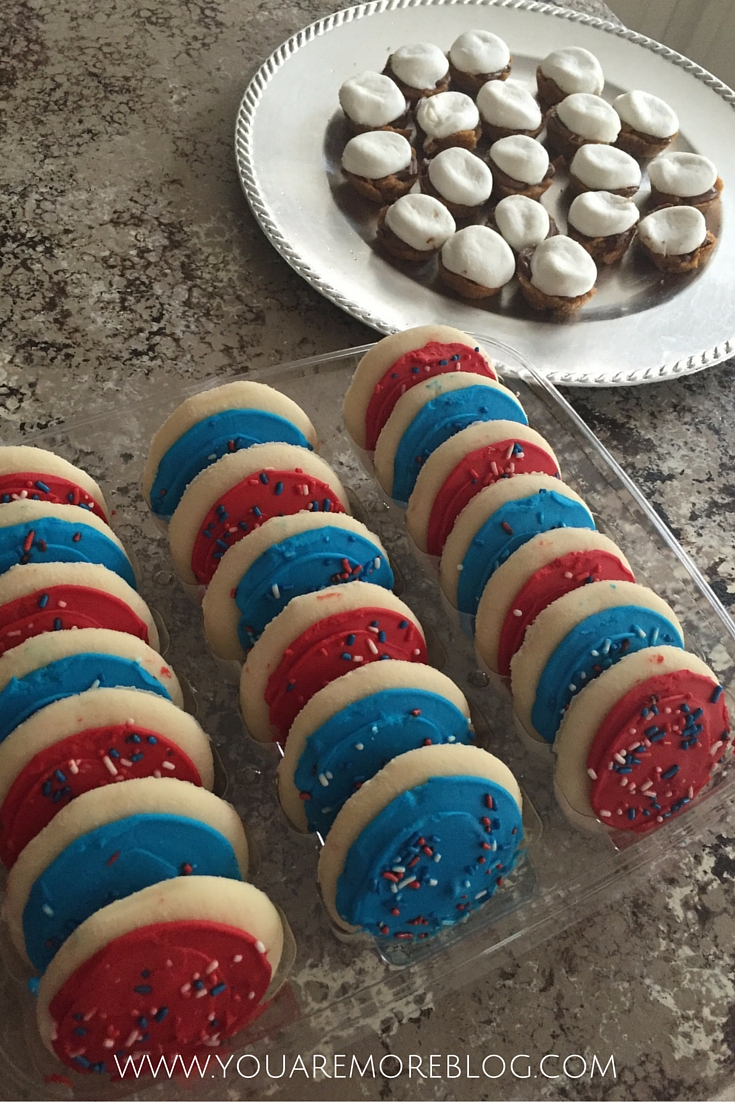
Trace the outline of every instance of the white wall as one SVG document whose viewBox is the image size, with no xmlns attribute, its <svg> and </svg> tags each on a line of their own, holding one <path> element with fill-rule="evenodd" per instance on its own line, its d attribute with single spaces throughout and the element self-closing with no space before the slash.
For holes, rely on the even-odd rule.
<svg viewBox="0 0 735 1102">
<path fill-rule="evenodd" d="M 731 87 L 735 86 L 735 0 L 606 0 L 610 7 L 627 26 L 662 42 L 707 68 Z"/>
</svg>

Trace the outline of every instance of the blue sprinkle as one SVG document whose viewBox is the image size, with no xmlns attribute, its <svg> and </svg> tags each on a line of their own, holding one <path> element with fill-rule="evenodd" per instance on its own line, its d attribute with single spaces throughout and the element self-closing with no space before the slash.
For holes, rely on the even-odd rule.
<svg viewBox="0 0 735 1102">
<path fill-rule="evenodd" d="M 146 1029 L 148 1025 L 148 1020 L 144 1017 L 140 1017 L 138 1020 L 138 1026 L 143 1029 Z"/>
<path fill-rule="evenodd" d="M 157 744 L 158 740 L 156 736 L 148 735 L 150 736 L 146 736 L 146 740 L 149 744 L 153 745 Z"/>
<path fill-rule="evenodd" d="M 386 642 L 386 638 L 387 638 L 385 631 L 379 631 L 378 636 L 379 642 L 384 643 Z"/>
<path fill-rule="evenodd" d="M 229 545 L 223 540 L 218 538 L 215 545 L 225 550 L 229 549 Z"/>
<path fill-rule="evenodd" d="M 673 777 L 677 774 L 679 770 L 679 764 L 675 764 L 661 774 L 662 779 L 668 780 Z"/>
<path fill-rule="evenodd" d="M 640 712 L 642 718 L 647 718 L 650 713 L 648 708 L 644 707 L 641 711 L 641 714 Z"/>
<path fill-rule="evenodd" d="M 106 1066 L 105 1062 L 99 1062 L 91 1065 L 91 1070 L 96 1073 L 102 1073 L 106 1072 Z"/>
<path fill-rule="evenodd" d="M 720 685 L 718 685 L 713 692 L 710 698 L 710 703 L 716 703 L 719 699 L 723 691 L 723 687 Z"/>
<path fill-rule="evenodd" d="M 147 1031 L 146 1033 L 145 1033 L 140 1037 L 141 1041 L 146 1041 L 149 1039 L 150 1035 Z"/>
<path fill-rule="evenodd" d="M 408 627 L 408 622 L 409 621 L 403 620 L 399 623 L 398 627 L 402 630 Z M 375 626 L 377 626 L 377 622 L 376 621 Z"/>
<path fill-rule="evenodd" d="M 74 1035 L 81 1037 L 86 1036 L 88 1031 L 82 1027 L 76 1027 L 74 1030 Z"/>
<path fill-rule="evenodd" d="M 372 621 L 370 624 L 371 627 L 378 627 L 379 625 L 379 621 L 375 620 L 376 621 Z M 403 625 L 398 625 L 401 626 Z"/>
<path fill-rule="evenodd" d="M 328 512 L 331 510 L 331 500 L 328 498 L 324 499 L 322 507 L 323 511 Z"/>
<path fill-rule="evenodd" d="M 443 361 L 439 361 L 439 366 L 448 366 L 449 361 L 447 360 L 441 360 Z"/>
<path fill-rule="evenodd" d="M 276 483 L 274 494 L 275 493 L 276 496 L 280 496 L 282 494 L 284 486 L 282 480 Z"/>
<path fill-rule="evenodd" d="M 66 776 L 61 770 L 57 769 L 55 772 L 55 775 L 58 780 L 63 783 L 66 782 Z"/>
<path fill-rule="evenodd" d="M 168 1007 L 163 1006 L 157 1012 L 155 1016 L 155 1021 L 160 1022 L 164 1020 L 168 1013 Z"/>
<path fill-rule="evenodd" d="M 119 753 L 114 747 L 108 749 L 108 754 L 111 758 L 115 759 L 120 757 Z"/>
<path fill-rule="evenodd" d="M 46 607 L 48 603 L 49 599 L 49 594 L 43 594 L 38 602 L 39 607 L 42 609 Z"/>
<path fill-rule="evenodd" d="M 79 1066 L 85 1069 L 90 1069 L 90 1063 L 87 1059 L 82 1056 L 76 1055 L 78 1056 L 73 1057 L 73 1061 Z"/>
<path fill-rule="evenodd" d="M 621 767 L 616 771 L 620 774 L 628 774 L 632 773 L 632 768 L 627 766 L 625 767 Z"/>
<path fill-rule="evenodd" d="M 652 713 L 656 715 L 660 713 L 659 712 L 658 709 L 656 705 L 653 705 L 651 709 Z"/>
<path fill-rule="evenodd" d="M 148 969 L 143 969 L 141 972 L 141 977 L 143 978 L 147 978 L 150 974 L 150 970 Z"/>
<path fill-rule="evenodd" d="M 380 660 L 390 660 L 390 656 L 388 655 L 381 655 L 379 659 Z"/>
<path fill-rule="evenodd" d="M 152 990 L 152 986 L 143 984 L 145 985 L 138 985 L 134 987 L 135 993 L 142 994 L 150 994 Z"/>
<path fill-rule="evenodd" d="M 84 1017 L 85 1016 L 81 1013 L 76 1013 L 72 1015 L 74 1021 L 82 1021 Z"/>
<path fill-rule="evenodd" d="M 52 784 L 51 780 L 46 780 L 42 787 L 42 796 L 50 796 L 52 788 Z"/>
<path fill-rule="evenodd" d="M 355 637 L 356 638 L 354 634 L 350 634 L 346 639 L 346 643 L 349 647 L 350 646 L 354 645 L 355 641 Z"/>
<path fill-rule="evenodd" d="M 667 731 L 659 731 L 657 734 L 649 736 L 651 742 L 655 742 L 659 741 L 665 737 Z"/>
<path fill-rule="evenodd" d="M 352 655 L 347 652 L 343 652 L 340 657 L 344 660 L 351 661 L 352 659 Z"/>
<path fill-rule="evenodd" d="M 40 984 L 40 977 L 34 977 L 36 976 L 28 978 L 27 985 L 28 990 L 32 996 L 37 997 L 38 991 Z"/>
<path fill-rule="evenodd" d="M 289 682 L 289 683 L 286 688 L 286 692 L 291 692 L 294 688 L 295 686 L 294 682 Z"/>
<path fill-rule="evenodd" d="M 267 485 L 269 482 L 269 478 L 265 472 L 261 472 L 259 475 L 259 479 L 262 484 Z"/>
<path fill-rule="evenodd" d="M 689 713 L 691 711 L 690 710 L 689 706 L 683 703 L 680 707 L 680 710 L 685 713 Z"/>
<path fill-rule="evenodd" d="M 211 989 L 210 994 L 214 996 L 219 994 L 226 989 L 226 985 L 224 982 L 217 985 Z"/>
<path fill-rule="evenodd" d="M 703 710 L 700 706 L 693 714 L 692 712 L 692 717 L 694 720 L 698 720 L 703 714 Z"/>
<path fill-rule="evenodd" d="M 142 752 L 136 752 L 135 754 L 131 755 L 130 759 L 133 763 L 143 759 L 144 756 Z"/>
<path fill-rule="evenodd" d="M 142 738 L 136 734 L 127 737 L 125 741 L 127 742 L 140 743 Z"/>
<path fill-rule="evenodd" d="M 55 618 L 53 627 L 55 631 L 58 631 L 62 629 L 62 622 L 60 618 Z"/>
<path fill-rule="evenodd" d="M 53 793 L 52 798 L 52 802 L 57 803 L 62 797 L 62 790 L 58 790 Z"/>
<path fill-rule="evenodd" d="M 211 539 L 212 537 L 212 532 L 208 530 L 204 529 L 203 535 L 207 538 Z"/>
<path fill-rule="evenodd" d="M 39 480 L 35 482 L 35 486 L 44 493 L 50 493 L 50 488 L 43 482 Z"/>
<path fill-rule="evenodd" d="M 318 500 L 313 500 L 310 504 L 310 511 L 319 511 L 319 504 Z"/>
<path fill-rule="evenodd" d="M 191 985 L 195 988 L 193 989 L 199 990 L 203 989 L 205 985 L 203 981 L 199 980 L 197 980 Z"/>
<path fill-rule="evenodd" d="M 634 820 L 636 816 L 636 809 L 632 807 L 627 810 L 627 816 L 630 821 Z"/>
<path fill-rule="evenodd" d="M 217 505 L 216 510 L 217 514 L 220 515 L 225 512 L 225 506 L 221 503 Z"/>
</svg>

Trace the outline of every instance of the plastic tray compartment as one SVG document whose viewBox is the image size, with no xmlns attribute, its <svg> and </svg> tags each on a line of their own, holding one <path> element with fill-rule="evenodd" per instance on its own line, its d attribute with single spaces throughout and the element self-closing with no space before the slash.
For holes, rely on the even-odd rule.
<svg viewBox="0 0 735 1102">
<path fill-rule="evenodd" d="M 274 776 L 279 754 L 247 738 L 238 714 L 235 686 L 223 676 L 202 635 L 199 612 L 175 581 L 165 539 L 145 507 L 137 488 L 149 441 L 168 413 L 188 395 L 223 382 L 221 377 L 196 386 L 172 386 L 128 407 L 60 426 L 24 440 L 51 449 L 89 470 L 109 494 L 121 538 L 137 552 L 143 572 L 142 596 L 162 611 L 171 635 L 170 659 L 194 687 L 200 721 L 216 743 L 230 781 L 227 796 L 245 820 L 263 858 L 255 881 L 286 914 L 297 942 L 296 958 L 289 980 L 263 1016 L 227 1046 L 227 1052 L 263 1055 L 268 1051 L 303 1056 L 325 1044 L 343 1045 L 390 1019 L 399 1021 L 446 992 L 476 980 L 514 955 L 530 950 L 676 860 L 678 849 L 712 837 L 729 818 L 735 797 L 735 772 L 729 759 L 708 791 L 684 815 L 647 837 L 617 839 L 577 832 L 566 820 L 554 801 L 551 763 L 524 748 L 514 732 L 509 698 L 476 666 L 471 642 L 443 611 L 435 576 L 419 568 L 410 550 L 401 510 L 390 505 L 351 447 L 342 422 L 341 401 L 365 346 L 290 363 L 249 376 L 270 383 L 300 403 L 314 422 L 322 443 L 321 454 L 334 466 L 355 499 L 357 514 L 379 535 L 404 582 L 402 597 L 416 611 L 429 634 L 434 661 L 466 691 L 477 717 L 482 743 L 510 764 L 529 800 L 527 853 L 505 888 L 470 921 L 414 948 L 383 946 L 364 934 L 340 941 L 331 929 L 316 888 L 317 839 L 292 832 L 277 803 Z M 558 392 L 509 349 L 477 333 L 526 409 L 531 425 L 549 439 L 560 460 L 564 479 L 586 499 L 601 529 L 622 546 L 638 577 L 672 603 L 685 629 L 688 648 L 703 657 L 719 675 L 732 709 L 735 678 L 735 625 L 690 560 L 642 496 Z M 44 1092 L 44 1097 L 121 1097 L 136 1087 L 79 1076 L 63 1068 L 39 1045 L 31 1000 L 21 976 L 6 970 L 0 979 L 0 1050 L 19 1087 Z M 157 1081 L 157 1098 L 189 1097 L 190 1087 Z M 221 1081 L 200 1081 L 200 1097 L 221 1097 Z"/>
</svg>

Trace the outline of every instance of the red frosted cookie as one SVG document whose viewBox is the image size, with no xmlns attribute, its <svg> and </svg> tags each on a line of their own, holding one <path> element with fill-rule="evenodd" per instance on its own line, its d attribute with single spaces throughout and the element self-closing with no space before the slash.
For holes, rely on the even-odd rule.
<svg viewBox="0 0 735 1102">
<path fill-rule="evenodd" d="M 539 473 L 555 476 L 561 475 L 554 451 L 541 435 L 526 425 L 504 420 L 474 423 L 443 443 L 433 452 L 422 466 L 408 504 L 405 523 L 418 548 L 432 555 L 440 555 L 457 518 L 470 500 L 484 488 L 502 479 L 525 473 Z"/>
<path fill-rule="evenodd" d="M 563 720 L 555 742 L 557 757 L 555 787 L 561 807 L 574 824 L 590 830 L 609 828 L 645 833 L 685 810 L 710 779 L 710 775 L 730 744 L 730 725 L 724 692 L 714 672 L 697 657 L 672 647 L 654 647 L 630 655 L 603 673 L 573 700 Z"/>
<path fill-rule="evenodd" d="M 260 741 L 285 740 L 294 718 L 313 695 L 326 685 L 359 664 L 388 659 L 427 662 L 426 647 L 423 631 L 411 610 L 389 591 L 369 583 L 356 581 L 294 598 L 267 627 L 248 655 L 240 680 L 240 701 L 244 720 L 252 736 Z"/>
<path fill-rule="evenodd" d="M 45 632 L 84 628 L 105 628 L 133 635 L 147 643 L 155 650 L 159 650 L 159 635 L 150 610 L 138 593 L 113 571 L 93 563 L 30 563 L 13 567 L 0 577 L 0 655 L 17 646 L 27 639 Z"/>
<path fill-rule="evenodd" d="M 57 455 L 44 449 L 24 445 L 0 447 L 0 504 L 22 499 L 38 500 L 55 504 L 70 504 L 87 509 L 104 521 L 109 522 L 110 511 L 106 503 L 102 492 L 95 480 L 84 471 Z"/>
<path fill-rule="evenodd" d="M 208 738 L 195 719 L 162 697 L 132 689 L 99 688 L 59 700 L 42 709 L 15 729 L 0 745 L 0 859 L 9 868 L 25 845 L 75 797 L 95 788 L 139 777 L 173 777 L 212 789 L 214 777 L 212 756 Z"/>
<path fill-rule="evenodd" d="M 264 1010 L 263 1000 L 281 961 L 285 933 L 278 913 L 265 895 L 251 885 L 218 877 L 191 876 L 167 880 L 106 906 L 82 923 L 63 944 L 41 979 L 36 1018 L 43 1043 L 69 1067 L 78 1071 L 120 1075 L 145 1053 L 155 1061 L 162 1056 L 208 1054 Z"/>
<path fill-rule="evenodd" d="M 227 454 L 200 473 L 188 486 L 171 518 L 169 529 L 170 550 L 178 574 L 184 583 L 208 585 L 226 551 L 237 542 L 272 517 L 305 511 L 350 512 L 346 494 L 336 474 L 323 459 L 304 448 L 284 443 L 256 444 L 241 451 Z"/>
<path fill-rule="evenodd" d="M 546 607 L 563 595 L 584 585 L 599 581 L 635 581 L 630 565 L 620 549 L 607 537 L 596 531 L 584 529 L 562 528 L 537 535 L 511 555 L 491 576 L 484 589 L 477 612 L 475 627 L 475 644 L 478 655 L 487 667 L 503 676 L 510 676 L 510 661 L 522 644 L 527 628 Z"/>
<path fill-rule="evenodd" d="M 497 380 L 497 374 L 487 354 L 467 334 L 448 326 L 429 325 L 417 327 L 386 337 L 371 348 L 361 359 L 344 400 L 343 412 L 348 433 L 359 447 L 372 450 L 397 401 L 405 391 L 433 376 L 451 371 L 469 371 Z"/>
</svg>

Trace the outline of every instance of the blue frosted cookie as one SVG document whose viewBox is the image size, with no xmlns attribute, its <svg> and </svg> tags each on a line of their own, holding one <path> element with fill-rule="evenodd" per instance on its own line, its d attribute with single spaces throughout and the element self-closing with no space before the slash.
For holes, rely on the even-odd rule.
<svg viewBox="0 0 735 1102">
<path fill-rule="evenodd" d="M 473 746 L 426 746 L 393 759 L 345 803 L 335 821 L 320 856 L 318 878 L 325 905 L 335 923 L 343 929 L 361 929 L 375 936 L 407 940 L 425 939 L 465 919 L 490 899 L 517 862 L 523 831 L 520 790 L 510 770 L 495 757 Z"/>
<path fill-rule="evenodd" d="M 219 658 L 243 660 L 268 625 L 294 597 L 318 591 L 329 586 L 361 580 L 392 589 L 394 578 L 387 555 L 379 539 L 360 522 L 345 514 L 301 512 L 288 516 L 272 517 L 260 527 L 226 551 L 214 575 L 203 600 L 204 631 L 212 650 Z"/>
<path fill-rule="evenodd" d="M 269 386 L 252 380 L 232 382 L 189 398 L 172 413 L 154 436 L 141 483 L 142 492 L 152 511 L 163 519 L 168 519 L 176 508 L 185 489 L 201 471 L 224 455 L 256 444 L 279 442 L 310 448 L 316 448 L 317 438 L 313 425 L 302 409 L 290 398 Z"/>
<path fill-rule="evenodd" d="M 450 678 L 427 665 L 396 660 L 360 667 L 330 683 L 310 700 L 293 722 L 278 771 L 279 798 L 286 814 L 296 829 L 326 834 L 346 800 L 394 757 L 421 746 L 472 742 L 474 738 L 467 700 Z"/>
<path fill-rule="evenodd" d="M 100 908 L 163 880 L 191 874 L 245 879 L 248 867 L 248 848 L 242 824 L 234 808 L 206 790 L 183 781 L 148 777 L 84 793 L 60 812 L 23 850 L 9 874 L 5 912 L 16 949 L 42 972 L 66 939 L 83 921 Z"/>
</svg>

